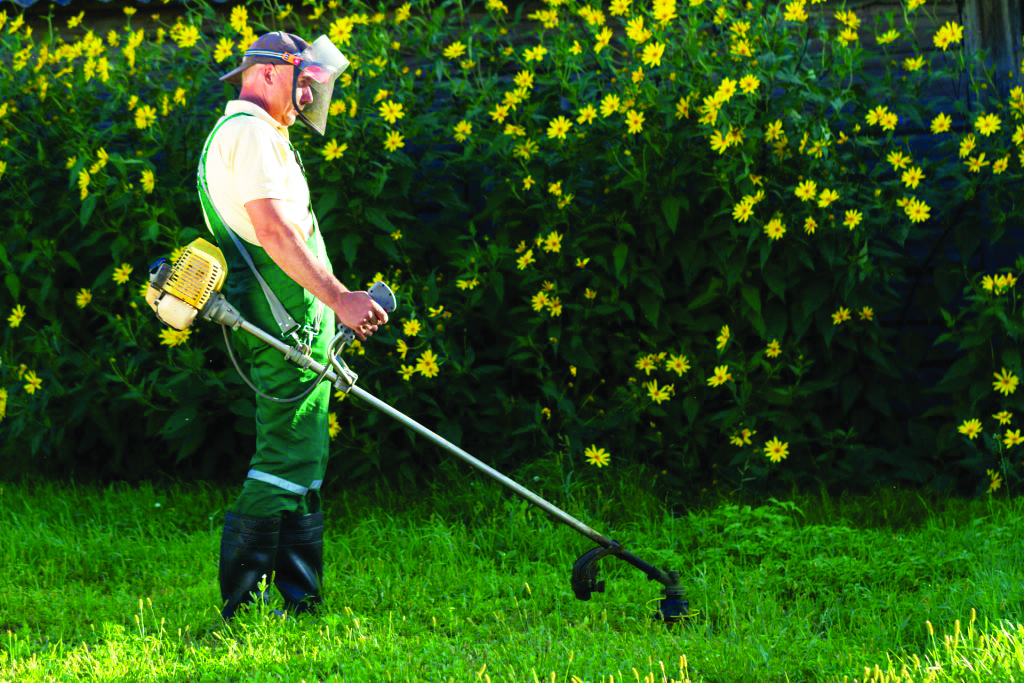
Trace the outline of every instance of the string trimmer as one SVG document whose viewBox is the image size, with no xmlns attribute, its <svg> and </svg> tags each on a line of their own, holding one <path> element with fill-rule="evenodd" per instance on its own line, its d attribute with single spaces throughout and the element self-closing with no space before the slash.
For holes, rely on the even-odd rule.
<svg viewBox="0 0 1024 683">
<path fill-rule="evenodd" d="M 678 572 L 662 570 L 645 562 L 625 549 L 621 544 L 605 536 L 356 385 L 358 378 L 341 357 L 343 349 L 355 339 L 354 332 L 342 325 L 329 345 L 328 364 L 321 364 L 311 357 L 309 348 L 300 344 L 290 345 L 246 321 L 220 292 L 227 278 L 227 264 L 220 249 L 201 237 L 186 247 L 174 264 L 162 258 L 151 267 L 146 299 L 161 321 L 177 330 L 187 329 L 198 316 L 222 325 L 227 339 L 227 329 L 241 329 L 284 354 L 289 361 L 317 372 L 319 381 L 328 380 L 338 391 L 356 396 L 505 486 L 517 495 L 599 545 L 582 555 L 572 565 L 571 588 L 578 599 L 589 600 L 593 592 L 604 592 L 605 582 L 598 579 L 598 561 L 605 556 L 614 556 L 641 570 L 648 578 L 663 585 L 663 598 L 659 600 L 659 611 L 654 616 L 671 625 L 687 615 L 688 607 Z M 383 283 L 378 282 L 368 290 L 369 295 L 388 312 L 394 311 L 397 304 L 393 292 Z"/>
</svg>

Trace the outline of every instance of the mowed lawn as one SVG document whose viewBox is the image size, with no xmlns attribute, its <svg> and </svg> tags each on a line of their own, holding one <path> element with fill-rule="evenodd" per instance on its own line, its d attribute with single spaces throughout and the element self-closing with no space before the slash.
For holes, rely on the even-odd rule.
<svg viewBox="0 0 1024 683">
<path fill-rule="evenodd" d="M 0 681 L 622 681 L 1007 680 L 1024 676 L 1024 552 L 1024 505 L 1013 499 L 954 500 L 890 491 L 871 496 L 808 496 L 748 505 L 725 497 L 715 505 L 672 514 L 648 487 L 650 476 L 637 472 L 606 487 L 542 487 L 538 491 L 650 563 L 681 572 L 692 612 L 686 623 L 669 628 L 651 618 L 661 587 L 621 561 L 605 557 L 600 566 L 608 589 L 586 602 L 575 600 L 569 582 L 571 564 L 594 544 L 476 475 L 451 476 L 400 491 L 381 485 L 327 489 L 327 607 L 319 616 L 282 619 L 268 610 L 251 610 L 227 626 L 218 616 L 217 559 L 221 521 L 234 490 L 199 484 L 85 486 L 65 483 L 0 484 Z"/>
</svg>

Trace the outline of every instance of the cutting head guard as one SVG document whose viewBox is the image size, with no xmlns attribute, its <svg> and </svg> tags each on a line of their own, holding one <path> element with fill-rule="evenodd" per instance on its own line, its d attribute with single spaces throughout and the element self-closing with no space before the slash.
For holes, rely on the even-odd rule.
<svg viewBox="0 0 1024 683">
<path fill-rule="evenodd" d="M 312 43 L 308 43 L 298 36 L 278 31 L 262 35 L 246 52 L 241 65 L 220 77 L 222 81 L 240 82 L 242 73 L 251 66 L 258 63 L 281 64 L 285 63 L 293 65 L 292 101 L 301 121 L 320 134 L 324 135 L 335 81 L 349 65 L 348 61 L 327 36 L 322 35 Z M 313 99 L 304 106 L 300 106 L 302 91 L 308 87 Z"/>
</svg>

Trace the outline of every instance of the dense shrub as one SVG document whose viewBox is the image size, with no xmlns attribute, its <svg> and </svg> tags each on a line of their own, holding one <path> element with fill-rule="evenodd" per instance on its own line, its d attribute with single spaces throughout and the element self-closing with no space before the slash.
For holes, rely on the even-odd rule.
<svg viewBox="0 0 1024 683">
<path fill-rule="evenodd" d="M 866 21 L 840 3 L 714 1 L 590 4 L 569 0 L 526 11 L 488 3 L 409 3 L 380 12 L 371 4 L 235 9 L 227 22 L 203 4 L 154 31 L 136 29 L 137 16 L 103 37 L 81 26 L 33 36 L 6 15 L 0 97 L 3 156 L 2 201 L 8 212 L 0 309 L 12 312 L 2 337 L 3 453 L 28 465 L 135 478 L 163 468 L 205 475 L 242 466 L 251 448 L 252 400 L 225 362 L 219 330 L 199 323 L 187 337 L 161 329 L 139 297 L 148 262 L 205 233 L 194 192 L 194 170 L 202 140 L 232 92 L 215 80 L 264 29 L 329 34 L 354 61 L 338 87 L 325 139 L 294 128 L 337 273 L 352 288 L 384 277 L 400 294 L 400 308 L 387 330 L 350 352 L 363 386 L 494 464 L 512 466 L 561 451 L 574 463 L 637 460 L 655 463 L 679 487 L 745 487 L 794 482 L 849 486 L 887 480 L 980 488 L 1018 478 L 1020 327 L 1014 257 L 1002 246 L 1019 226 L 1024 92 L 1005 91 L 964 46 L 963 27 L 951 21 L 934 32 L 920 1 Z M 344 400 L 332 422 L 337 472 L 353 476 L 384 469 L 413 475 L 439 457 L 385 418 Z M 949 327 L 931 351 L 905 324 L 927 253 L 928 311 Z M 980 256 L 994 249 L 999 267 L 980 272 Z"/>
</svg>

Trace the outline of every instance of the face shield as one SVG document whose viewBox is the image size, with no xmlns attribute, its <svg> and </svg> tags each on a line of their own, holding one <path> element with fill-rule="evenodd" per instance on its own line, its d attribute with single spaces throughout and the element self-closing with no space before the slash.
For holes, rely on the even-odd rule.
<svg viewBox="0 0 1024 683">
<path fill-rule="evenodd" d="M 335 81 L 349 66 L 349 62 L 326 35 L 322 35 L 297 55 L 284 55 L 284 59 L 294 65 L 293 104 L 301 121 L 321 135 L 325 134 L 326 127 Z"/>
</svg>

